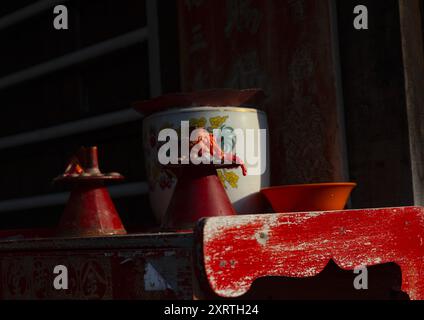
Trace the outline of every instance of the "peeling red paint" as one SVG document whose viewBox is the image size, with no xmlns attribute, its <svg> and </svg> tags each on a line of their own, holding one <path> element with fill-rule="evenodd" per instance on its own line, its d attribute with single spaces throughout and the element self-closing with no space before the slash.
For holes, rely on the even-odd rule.
<svg viewBox="0 0 424 320">
<path fill-rule="evenodd" d="M 205 221 L 201 232 L 203 237 L 203 262 L 207 279 L 213 291 L 219 296 L 228 298 L 239 297 L 248 291 L 254 280 L 267 276 L 278 276 L 302 278 L 316 276 L 324 269 L 331 259 L 344 269 L 352 270 L 360 266 L 370 266 L 392 262 L 398 264 L 402 270 L 403 283 L 402 290 L 408 293 L 412 299 L 424 299 L 424 252 L 423 248 L 424 228 L 424 208 L 416 207 L 394 208 L 314 213 L 278 214 L 212 218 Z"/>
</svg>

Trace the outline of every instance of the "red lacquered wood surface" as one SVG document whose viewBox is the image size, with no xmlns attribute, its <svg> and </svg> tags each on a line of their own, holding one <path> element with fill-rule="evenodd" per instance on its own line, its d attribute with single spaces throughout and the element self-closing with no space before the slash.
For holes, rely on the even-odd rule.
<svg viewBox="0 0 424 320">
<path fill-rule="evenodd" d="M 406 292 L 411 299 L 424 299 L 424 207 L 409 207 L 331 212 L 258 215 L 210 218 L 203 220 L 199 225 L 197 237 L 200 241 L 197 253 L 201 270 L 214 293 L 222 297 L 233 298 L 241 296 L 248 292 L 254 280 L 268 276 L 304 278 L 316 276 L 333 260 L 341 269 L 352 270 L 358 267 L 367 267 L 389 263 L 395 263 L 400 266 L 402 273 L 402 291 Z"/>
</svg>

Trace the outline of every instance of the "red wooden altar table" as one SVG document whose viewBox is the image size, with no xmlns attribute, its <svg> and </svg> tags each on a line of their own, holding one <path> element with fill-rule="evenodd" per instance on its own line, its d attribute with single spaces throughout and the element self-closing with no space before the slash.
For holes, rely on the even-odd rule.
<svg viewBox="0 0 424 320">
<path fill-rule="evenodd" d="M 395 296 L 384 293 L 386 289 L 402 291 L 412 299 L 424 299 L 424 208 L 411 207 L 366 210 L 237 216 L 206 219 L 199 222 L 194 235 L 190 233 L 166 233 L 146 234 L 100 238 L 58 239 L 54 238 L 36 239 L 14 239 L 0 242 L 0 299 L 166 299 L 219 298 L 225 299 L 248 298 L 312 298 L 368 298 L 358 295 L 353 285 L 354 273 L 350 271 L 358 267 L 369 267 L 370 292 L 377 293 L 377 298 L 388 299 Z M 59 264 L 67 266 L 69 273 L 69 290 L 58 291 L 53 288 L 53 267 Z M 398 283 L 390 277 L 397 272 L 400 278 Z M 268 282 L 260 289 L 261 281 L 266 278 Z M 392 268 L 382 268 L 374 272 L 375 268 L 386 265 Z M 341 283 L 348 284 L 343 289 Z M 299 282 L 303 287 L 299 291 Z"/>
</svg>

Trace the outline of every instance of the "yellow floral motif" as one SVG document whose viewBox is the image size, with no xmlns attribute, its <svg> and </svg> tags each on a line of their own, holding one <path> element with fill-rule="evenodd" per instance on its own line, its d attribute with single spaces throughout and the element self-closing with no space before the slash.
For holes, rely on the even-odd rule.
<svg viewBox="0 0 424 320">
<path fill-rule="evenodd" d="M 228 117 L 229 116 L 222 117 L 218 116 L 216 117 L 210 118 L 209 120 L 212 129 L 216 129 L 221 128 L 222 125 L 227 121 Z"/>
<path fill-rule="evenodd" d="M 221 170 L 217 170 L 218 177 L 220 180 L 223 186 L 226 187 L 225 184 L 225 178 Z"/>
<path fill-rule="evenodd" d="M 189 122 L 191 127 L 201 128 L 205 128 L 207 122 L 206 118 L 203 117 L 199 119 L 197 118 L 191 118 Z"/>
<path fill-rule="evenodd" d="M 217 170 L 218 176 L 221 182 L 226 189 L 227 189 L 227 183 L 231 188 L 235 189 L 239 187 L 238 186 L 239 177 L 236 173 L 227 171 L 225 170 Z"/>
</svg>

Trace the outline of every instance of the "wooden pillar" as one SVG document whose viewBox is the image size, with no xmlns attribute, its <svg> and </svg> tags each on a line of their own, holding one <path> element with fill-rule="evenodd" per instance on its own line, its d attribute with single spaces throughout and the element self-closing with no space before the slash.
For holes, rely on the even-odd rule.
<svg viewBox="0 0 424 320">
<path fill-rule="evenodd" d="M 402 45 L 404 66 L 407 108 L 409 128 L 411 163 L 413 177 L 414 199 L 416 205 L 424 205 L 424 51 L 423 44 L 422 9 L 423 1 L 417 0 L 399 0 L 402 38 Z"/>
<path fill-rule="evenodd" d="M 400 23 L 399 22 L 399 0 L 337 0 L 337 11 L 344 104 L 350 177 L 354 181 L 358 183 L 358 188 L 352 193 L 352 207 L 357 208 L 370 208 L 408 206 L 413 204 L 412 174 L 411 170 L 408 125 L 406 105 Z M 353 10 L 357 4 L 366 5 L 369 13 L 369 30 L 356 30 L 353 25 Z"/>
<path fill-rule="evenodd" d="M 284 184 L 340 181 L 347 178 L 343 153 L 343 139 L 344 135 L 339 106 L 340 100 L 337 91 L 336 63 L 331 14 L 331 0 L 274 0 L 270 1 L 256 0 L 179 0 L 182 89 L 187 91 L 219 87 L 244 88 L 259 87 L 264 89 L 268 97 L 262 107 L 268 114 L 270 126 L 272 173 L 273 184 Z"/>
</svg>

